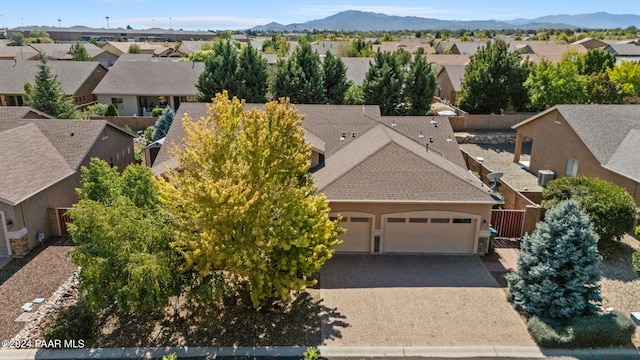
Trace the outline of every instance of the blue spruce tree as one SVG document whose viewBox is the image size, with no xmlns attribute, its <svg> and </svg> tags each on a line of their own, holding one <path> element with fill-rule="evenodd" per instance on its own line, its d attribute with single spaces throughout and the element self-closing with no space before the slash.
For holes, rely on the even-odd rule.
<svg viewBox="0 0 640 360">
<path fill-rule="evenodd" d="M 535 231 L 523 238 L 517 270 L 507 276 L 509 288 L 509 298 L 515 308 L 528 316 L 535 315 L 544 319 L 568 320 L 572 318 L 595 313 L 601 300 L 598 282 L 600 278 L 599 266 L 601 259 L 597 249 L 598 238 L 592 229 L 591 222 L 575 201 L 567 201 L 548 211 L 543 222 L 538 224 Z"/>
</svg>

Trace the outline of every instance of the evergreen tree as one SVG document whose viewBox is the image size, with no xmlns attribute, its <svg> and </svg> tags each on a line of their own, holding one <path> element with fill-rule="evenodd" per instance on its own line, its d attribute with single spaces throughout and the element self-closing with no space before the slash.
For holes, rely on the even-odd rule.
<svg viewBox="0 0 640 360">
<path fill-rule="evenodd" d="M 105 112 L 104 116 L 119 116 L 119 113 L 115 105 L 113 104 L 109 104 Z"/>
<path fill-rule="evenodd" d="M 580 56 L 582 60 L 581 62 L 579 71 L 581 75 L 589 75 L 602 73 L 614 67 L 616 63 L 616 56 L 612 53 L 603 49 L 597 48 L 595 49 L 589 49 L 586 54 Z"/>
<path fill-rule="evenodd" d="M 57 118 L 62 119 L 78 118 L 78 113 L 73 103 L 71 98 L 64 93 L 58 80 L 56 75 L 52 73 L 51 69 L 47 62 L 45 54 L 41 54 L 41 62 L 39 66 L 39 70 L 36 75 L 35 82 L 31 93 L 25 93 L 24 104 Z M 25 84 L 25 89 L 28 87 Z"/>
<path fill-rule="evenodd" d="M 513 95 L 520 93 L 523 82 L 522 69 L 518 54 L 514 52 L 510 52 L 507 44 L 504 40 L 499 39 L 489 41 L 485 47 L 481 47 L 471 58 L 466 68 L 459 99 L 459 105 L 462 109 L 471 113 L 502 113 L 511 105 L 519 106 L 513 102 Z"/>
<path fill-rule="evenodd" d="M 162 114 L 158 118 L 154 127 L 153 137 L 152 141 L 156 141 L 166 136 L 169 130 L 171 125 L 174 118 L 174 112 L 168 107 L 163 110 Z"/>
<path fill-rule="evenodd" d="M 274 83 L 272 88 L 272 92 L 274 99 L 288 97 L 292 103 L 305 104 L 321 104 L 326 102 L 324 91 L 324 76 L 319 55 L 314 51 L 308 42 L 302 41 L 288 60 L 278 60 Z"/>
<path fill-rule="evenodd" d="M 420 47 L 416 52 L 414 59 L 410 66 L 406 79 L 405 89 L 409 106 L 409 115 L 425 115 L 430 109 L 431 103 L 437 87 L 436 77 L 431 66 L 426 60 L 426 56 L 424 53 L 424 49 Z"/>
<path fill-rule="evenodd" d="M 207 117 L 196 121 L 184 118 L 185 137 L 182 148 L 178 149 L 178 170 L 168 173 L 166 186 L 168 203 L 177 227 L 174 244 L 185 260 L 188 269 L 202 278 L 221 272 L 238 279 L 246 279 L 254 308 L 269 306 L 274 300 L 291 301 L 291 291 L 299 291 L 316 283 L 311 277 L 332 256 L 339 232 L 338 221 L 330 221 L 328 203 L 324 195 L 317 195 L 313 177 L 308 174 L 310 163 L 309 146 L 304 139 L 304 131 L 301 127 L 302 117 L 287 101 L 266 103 L 265 110 L 244 110 L 242 102 L 236 98 L 229 100 L 226 93 L 216 95 Z"/>
<path fill-rule="evenodd" d="M 329 51 L 327 50 L 323 64 L 324 74 L 324 85 L 326 99 L 329 104 L 343 104 L 345 94 L 347 90 L 351 85 L 351 81 L 348 80 L 346 76 L 346 67 L 344 63 L 340 58 L 335 56 Z"/>
<path fill-rule="evenodd" d="M 244 47 L 240 53 L 238 67 L 236 71 L 242 83 L 238 91 L 237 97 L 245 100 L 249 103 L 264 103 L 266 100 L 266 95 L 268 88 L 268 73 L 266 60 L 262 57 L 258 51 L 250 45 Z"/>
<path fill-rule="evenodd" d="M 397 62 L 393 53 L 378 51 L 375 55 L 375 60 L 366 73 L 363 85 L 364 100 L 365 104 L 370 104 L 379 105 L 382 116 L 393 115 L 403 115 L 405 105 L 403 92 L 404 74 L 403 70 Z"/>
<path fill-rule="evenodd" d="M 576 202 L 567 201 L 550 210 L 546 215 L 544 221 L 538 224 L 534 232 L 525 236 L 521 244 L 521 253 L 518 259 L 517 271 L 507 275 L 509 290 L 509 297 L 515 308 L 528 316 L 536 316 L 546 319 L 568 320 L 576 317 L 595 313 L 601 298 L 598 283 L 600 277 L 599 266 L 601 259 L 597 249 L 598 236 L 593 232 L 588 216 L 582 212 Z"/>
<path fill-rule="evenodd" d="M 75 42 L 71 47 L 71 48 L 70 52 L 74 61 L 91 61 L 91 58 L 88 53 L 85 47 L 82 43 L 78 42 Z"/>
<path fill-rule="evenodd" d="M 230 40 L 222 40 L 216 42 L 213 47 L 212 52 L 205 61 L 205 70 L 200 75 L 196 87 L 198 91 L 198 101 L 209 102 L 214 98 L 216 94 L 227 90 L 231 96 L 238 96 L 241 91 L 242 86 L 242 82 L 238 74 L 238 50 L 234 43 Z"/>
</svg>

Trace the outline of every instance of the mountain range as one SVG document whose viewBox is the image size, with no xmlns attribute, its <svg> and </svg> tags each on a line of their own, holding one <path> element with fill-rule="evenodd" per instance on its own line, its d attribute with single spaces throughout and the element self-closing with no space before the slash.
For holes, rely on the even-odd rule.
<svg viewBox="0 0 640 360">
<path fill-rule="evenodd" d="M 255 27 L 250 30 L 257 31 L 287 31 L 291 32 L 309 30 L 346 31 L 383 31 L 406 30 L 450 30 L 469 29 L 476 30 L 531 29 L 548 28 L 563 29 L 561 28 L 604 29 L 626 28 L 632 26 L 640 27 L 640 16 L 632 14 L 619 15 L 602 12 L 573 15 L 552 15 L 532 19 L 456 21 L 410 16 L 393 16 L 380 13 L 367 12 L 354 10 L 347 10 L 322 19 L 308 21 L 303 23 L 296 23 L 285 25 L 273 22 L 265 25 Z"/>
</svg>

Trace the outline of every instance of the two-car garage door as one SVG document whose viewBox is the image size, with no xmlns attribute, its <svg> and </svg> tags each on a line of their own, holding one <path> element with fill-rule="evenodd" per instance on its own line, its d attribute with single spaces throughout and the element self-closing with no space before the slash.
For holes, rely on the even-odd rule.
<svg viewBox="0 0 640 360">
<path fill-rule="evenodd" d="M 477 219 L 473 215 L 451 212 L 415 212 L 409 213 L 382 215 L 383 227 L 383 252 L 390 253 L 451 253 L 470 254 L 474 252 Z"/>
<path fill-rule="evenodd" d="M 420 212 L 413 212 L 386 214 L 381 216 L 382 230 L 375 235 L 383 235 L 374 237 L 374 215 L 360 213 L 344 214 L 340 226 L 346 229 L 345 233 L 340 236 L 344 243 L 335 248 L 337 252 L 344 252 L 367 253 L 379 251 L 385 253 L 450 253 L 470 254 L 475 253 L 475 243 L 479 216 L 455 212 L 439 211 L 424 211 Z"/>
</svg>

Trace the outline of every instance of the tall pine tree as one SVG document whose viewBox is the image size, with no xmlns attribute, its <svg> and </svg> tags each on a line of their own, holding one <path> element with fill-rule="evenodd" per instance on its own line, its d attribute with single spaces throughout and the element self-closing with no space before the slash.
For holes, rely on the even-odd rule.
<svg viewBox="0 0 640 360">
<path fill-rule="evenodd" d="M 431 103 L 436 90 L 437 84 L 435 75 L 431 66 L 427 61 L 424 49 L 420 47 L 416 51 L 414 59 L 411 63 L 406 79 L 405 89 L 408 103 L 409 103 L 409 115 L 425 115 L 430 109 Z"/>
<path fill-rule="evenodd" d="M 200 75 L 196 85 L 198 101 L 205 102 L 211 102 L 217 93 L 221 93 L 225 89 L 232 96 L 238 96 L 242 83 L 237 74 L 238 64 L 238 50 L 233 42 L 229 40 L 220 40 L 214 44 L 212 53 L 206 58 L 204 71 Z"/>
<path fill-rule="evenodd" d="M 41 61 L 37 75 L 36 73 L 35 83 L 33 87 L 25 85 L 25 89 L 24 104 L 57 118 L 64 119 L 78 118 L 78 112 L 72 101 L 71 97 L 65 94 L 56 75 L 52 73 L 51 69 L 47 62 L 45 53 L 40 53 Z"/>
<path fill-rule="evenodd" d="M 71 47 L 70 52 L 74 61 L 91 61 L 91 58 L 83 44 L 79 42 L 75 42 Z"/>
<path fill-rule="evenodd" d="M 404 76 L 404 70 L 399 64 L 394 53 L 378 51 L 375 55 L 375 61 L 371 64 L 369 69 L 366 73 L 363 83 L 364 100 L 365 104 L 370 104 L 379 105 L 382 116 L 391 115 L 404 115 L 405 105 L 403 90 Z"/>
<path fill-rule="evenodd" d="M 346 66 L 340 58 L 335 56 L 329 51 L 327 50 L 323 64 L 324 76 L 324 84 L 326 100 L 329 104 L 336 104 L 340 105 L 343 104 L 345 94 L 351 85 L 351 81 L 348 80 L 346 76 Z"/>
<path fill-rule="evenodd" d="M 266 60 L 262 57 L 258 51 L 249 44 L 247 47 L 243 48 L 240 54 L 237 71 L 238 75 L 242 84 L 238 90 L 237 98 L 244 99 L 250 103 L 264 103 L 266 100 L 266 95 L 268 87 L 268 77 L 267 64 Z"/>
<path fill-rule="evenodd" d="M 302 41 L 288 60 L 282 59 L 278 61 L 275 78 L 272 88 L 273 97 L 276 99 L 284 97 L 288 97 L 292 103 L 307 104 L 321 104 L 326 102 L 324 91 L 324 75 L 319 55 L 312 48 L 308 42 Z"/>
</svg>

